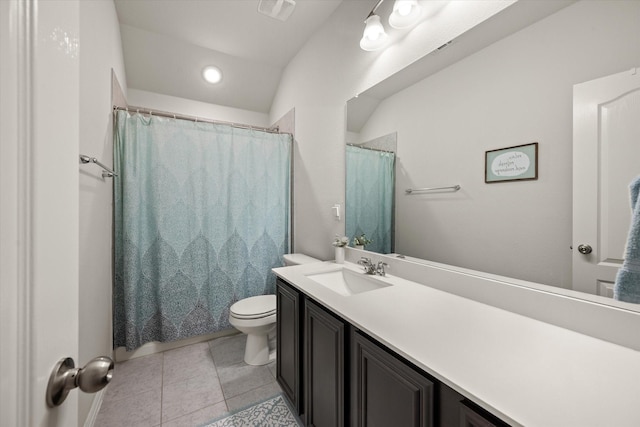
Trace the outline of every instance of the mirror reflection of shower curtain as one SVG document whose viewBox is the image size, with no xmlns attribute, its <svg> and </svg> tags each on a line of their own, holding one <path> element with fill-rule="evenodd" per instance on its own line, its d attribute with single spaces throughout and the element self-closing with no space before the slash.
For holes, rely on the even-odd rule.
<svg viewBox="0 0 640 427">
<path fill-rule="evenodd" d="M 282 255 L 290 250 L 290 182 L 291 136 L 230 127 L 225 125 L 143 116 L 120 110 L 117 115 L 114 148 L 114 165 L 120 176 L 114 182 L 115 222 L 114 347 L 124 346 L 129 350 L 151 341 L 167 342 L 231 328 L 228 322 L 229 307 L 237 300 L 255 295 L 275 293 L 275 277 L 270 268 L 282 266 Z"/>
<path fill-rule="evenodd" d="M 381 253 L 390 253 L 394 251 L 393 238 L 394 192 L 395 182 L 395 153 L 346 145 L 346 234 L 352 243 L 354 237 L 364 234 L 373 242 L 366 246 L 367 250 Z"/>
</svg>

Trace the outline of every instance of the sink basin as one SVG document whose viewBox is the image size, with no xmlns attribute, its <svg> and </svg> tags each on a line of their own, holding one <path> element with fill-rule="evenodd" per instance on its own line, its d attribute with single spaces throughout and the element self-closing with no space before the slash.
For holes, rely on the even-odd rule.
<svg viewBox="0 0 640 427">
<path fill-rule="evenodd" d="M 308 278 L 316 282 L 341 295 L 348 296 L 386 287 L 391 285 L 371 276 L 345 269 L 327 272 L 307 275 Z"/>
</svg>

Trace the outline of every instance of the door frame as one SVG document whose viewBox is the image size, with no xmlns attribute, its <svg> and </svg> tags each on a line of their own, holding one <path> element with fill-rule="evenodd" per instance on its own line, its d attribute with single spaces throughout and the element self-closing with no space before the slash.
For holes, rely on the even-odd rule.
<svg viewBox="0 0 640 427">
<path fill-rule="evenodd" d="M 78 219 L 79 65 L 78 50 L 68 50 L 79 38 L 79 1 L 0 0 L 0 131 L 0 304 L 0 424 L 22 426 L 78 426 L 77 392 L 72 392 L 62 406 L 50 409 L 45 404 L 45 392 L 52 368 L 61 357 L 78 358 Z"/>
<path fill-rule="evenodd" d="M 32 108 L 32 36 L 35 14 L 30 3 L 13 1 L 0 2 L 0 57 L 3 65 L 0 74 L 0 177 L 0 282 L 0 342 L 7 345 L 0 346 L 0 373 L 2 384 L 0 388 L 0 423 L 4 425 L 30 425 L 32 385 L 30 377 L 33 350 L 31 301 L 33 293 L 32 270 L 32 258 L 30 254 L 30 241 L 33 231 L 30 211 L 33 189 L 28 158 L 33 148 L 33 124 L 29 113 Z"/>
<path fill-rule="evenodd" d="M 598 212 L 587 215 L 581 213 L 588 209 L 597 209 L 600 194 L 591 190 L 598 187 L 600 171 L 597 148 L 599 143 L 597 136 L 597 128 L 600 121 L 598 108 L 605 103 L 636 90 L 640 84 L 640 68 L 633 68 L 628 70 L 574 85 L 573 92 L 573 204 L 572 257 L 572 289 L 601 296 L 611 293 L 616 272 L 622 264 L 622 260 L 602 259 L 599 235 Z M 579 244 L 589 244 L 592 248 L 592 253 L 587 255 L 579 254 L 578 249 Z M 612 87 L 619 92 L 615 97 L 611 97 Z M 580 189 L 576 186 L 580 182 Z"/>
</svg>

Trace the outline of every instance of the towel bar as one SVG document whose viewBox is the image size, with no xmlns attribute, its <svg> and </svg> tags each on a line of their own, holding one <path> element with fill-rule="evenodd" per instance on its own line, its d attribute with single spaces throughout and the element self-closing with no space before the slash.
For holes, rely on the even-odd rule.
<svg viewBox="0 0 640 427">
<path fill-rule="evenodd" d="M 115 176 L 115 177 L 119 176 L 115 172 L 100 162 L 94 157 L 92 157 L 85 155 L 80 155 L 80 161 L 84 164 L 90 163 L 94 163 L 98 165 L 104 169 L 102 173 L 102 177 L 108 177 L 110 178 Z"/>
<path fill-rule="evenodd" d="M 428 188 L 422 188 L 412 189 L 410 188 L 405 190 L 406 194 L 412 194 L 418 192 L 442 191 L 450 191 L 454 192 L 460 190 L 462 186 L 458 185 L 453 185 L 455 186 L 434 187 Z"/>
</svg>

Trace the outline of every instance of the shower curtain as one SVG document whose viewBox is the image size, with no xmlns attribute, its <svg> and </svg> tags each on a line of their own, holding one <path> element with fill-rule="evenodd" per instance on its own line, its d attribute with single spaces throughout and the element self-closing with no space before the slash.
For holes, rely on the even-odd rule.
<svg viewBox="0 0 640 427">
<path fill-rule="evenodd" d="M 231 328 L 228 321 L 229 307 L 237 300 L 255 295 L 275 293 L 275 277 L 270 268 L 282 266 L 282 255 L 289 251 L 291 136 L 237 128 L 225 125 L 143 116 L 118 110 L 114 144 L 114 165 L 118 175 L 114 185 L 115 233 L 114 347 L 123 346 L 131 350 L 151 341 L 167 342 Z"/>
<path fill-rule="evenodd" d="M 346 234 L 352 243 L 354 237 L 359 236 L 364 233 L 372 242 L 366 246 L 367 250 L 382 253 L 390 253 L 393 249 L 393 231 L 395 168 L 395 153 L 374 150 L 347 145 L 346 150 L 346 204 Z"/>
</svg>

